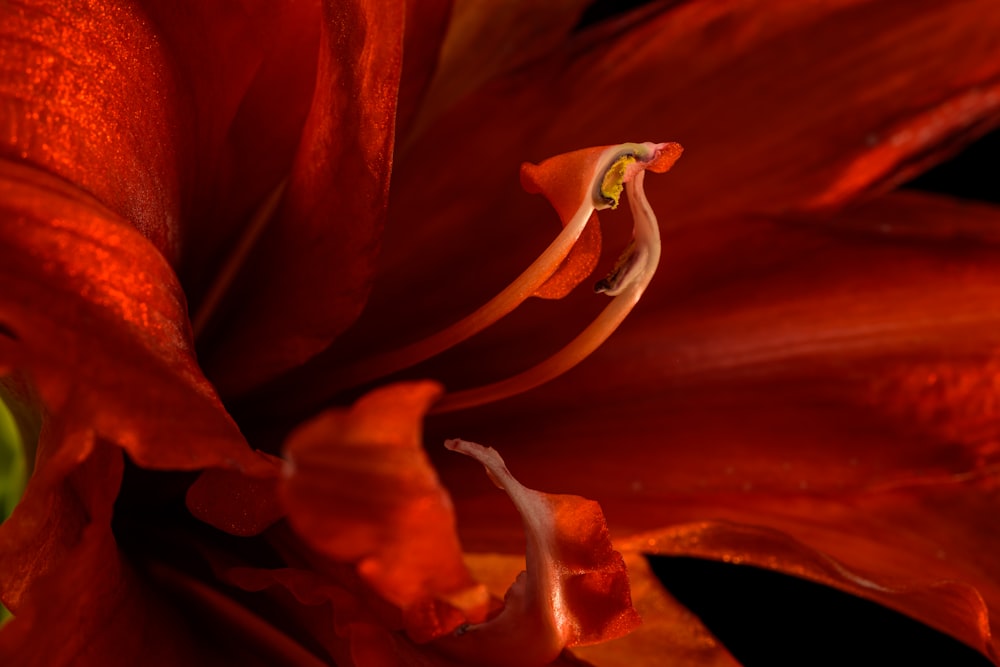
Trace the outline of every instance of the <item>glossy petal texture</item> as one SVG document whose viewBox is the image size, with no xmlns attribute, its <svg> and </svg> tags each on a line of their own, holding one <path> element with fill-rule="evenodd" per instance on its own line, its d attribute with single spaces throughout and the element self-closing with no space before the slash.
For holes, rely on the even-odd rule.
<svg viewBox="0 0 1000 667">
<path fill-rule="evenodd" d="M 463 563 L 450 500 L 422 450 L 421 424 L 424 413 L 441 392 L 439 387 L 431 383 L 388 386 L 365 396 L 349 410 L 331 410 L 299 427 L 287 440 L 284 452 L 290 464 L 278 490 L 292 526 L 305 542 L 320 553 L 340 561 L 356 563 L 359 575 L 387 600 L 401 608 L 410 633 L 425 640 L 448 631 L 467 620 L 481 620 L 486 613 L 487 595 L 471 578 Z"/>
<path fill-rule="evenodd" d="M 258 246 L 263 249 L 250 258 L 239 298 L 220 334 L 226 344 L 215 346 L 206 367 L 223 393 L 240 391 L 302 362 L 324 348 L 356 318 L 367 297 L 385 214 L 394 135 L 395 95 L 400 75 L 404 4 L 388 0 L 359 0 L 329 3 L 324 8 L 316 91 L 293 165 L 287 191 L 273 223 L 265 230 Z"/>
<path fill-rule="evenodd" d="M 676 232 L 664 247 L 665 274 L 651 297 L 657 308 L 636 314 L 618 333 L 616 344 L 602 349 L 572 373 L 526 396 L 458 417 L 447 426 L 505 446 L 511 465 L 525 467 L 525 483 L 541 485 L 554 468 L 567 488 L 599 499 L 616 534 L 640 533 L 684 522 L 717 518 L 781 530 L 885 588 L 922 588 L 930 598 L 896 597 L 893 605 L 980 648 L 991 645 L 979 610 L 951 614 L 946 580 L 979 592 L 992 610 L 1000 609 L 997 574 L 982 558 L 996 551 L 995 532 L 982 525 L 996 501 L 998 421 L 995 400 L 1000 314 L 994 304 L 1000 285 L 1000 252 L 996 245 L 1000 213 L 993 207 L 957 203 L 942 197 L 900 192 L 819 224 L 737 220 Z M 436 462 L 457 504 L 464 540 L 471 549 L 516 548 L 517 520 L 498 502 L 474 488 L 445 456 Z M 764 564 L 797 573 L 799 564 L 775 560 Z M 856 586 L 851 591 L 878 599 L 875 589 Z M 763 563 L 765 547 L 754 556 Z"/>
<path fill-rule="evenodd" d="M 0 118 L 0 157 L 30 163 L 79 185 L 138 228 L 169 260 L 177 260 L 180 249 L 180 187 L 177 167 L 178 119 L 172 102 L 179 88 L 168 65 L 170 57 L 146 16 L 138 9 L 121 3 L 50 0 L 10 1 L 0 6 L 0 96 L 3 102 Z"/>
<path fill-rule="evenodd" d="M 582 497 L 543 493 L 524 487 L 511 474 L 496 450 L 463 440 L 452 440 L 446 443 L 447 448 L 468 455 L 481 463 L 494 483 L 506 492 L 522 518 L 526 544 L 526 567 L 506 593 L 503 610 L 484 623 L 471 625 L 452 637 L 443 638 L 438 644 L 448 653 L 482 665 L 530 667 L 548 664 L 566 647 L 605 641 L 625 635 L 639 625 L 640 620 L 632 606 L 627 573 L 621 554 L 612 549 L 604 517 L 598 504 Z"/>
<path fill-rule="evenodd" d="M 19 619 L 3 632 L 2 652 L 14 656 L 7 664 L 65 665 L 78 653 L 112 664 L 130 664 L 145 648 L 137 629 L 152 637 L 161 629 L 170 636 L 176 625 L 149 596 L 127 564 L 121 563 L 109 525 L 120 479 L 123 449 L 138 464 L 152 468 L 189 469 L 222 466 L 254 468 L 246 443 L 194 363 L 181 292 L 163 256 L 131 226 L 89 198 L 56 179 L 29 168 L 0 161 L 0 283 L 0 371 L 20 380 L 5 385 L 20 414 L 31 415 L 41 424 L 34 474 L 14 515 L 0 526 L 0 576 L 3 601 Z M 175 644 L 164 639 L 164 664 L 175 664 L 186 651 L 183 632 L 178 631 Z M 34 645 L 41 628 L 75 639 L 49 643 L 43 652 Z M 185 437 L 177 437 L 178 415 L 184 416 Z"/>
<path fill-rule="evenodd" d="M 205 467 L 255 465 L 243 438 L 200 371 L 193 355 L 183 293 L 162 255 L 128 223 L 64 183 L 30 168 L 0 161 L 0 281 L 5 286 L 0 295 L 0 367 L 23 374 L 34 386 L 39 411 L 58 414 L 71 430 L 91 432 L 125 449 L 134 461 L 144 467 L 192 470 Z M 184 417 L 184 437 L 177 437 L 177 415 Z"/>
</svg>

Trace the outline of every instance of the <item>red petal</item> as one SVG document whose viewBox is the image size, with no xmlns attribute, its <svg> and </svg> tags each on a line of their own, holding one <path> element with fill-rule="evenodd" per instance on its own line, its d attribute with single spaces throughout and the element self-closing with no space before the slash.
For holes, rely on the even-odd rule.
<svg viewBox="0 0 1000 667">
<path fill-rule="evenodd" d="M 440 393 L 439 386 L 428 384 L 393 385 L 364 396 L 351 410 L 332 410 L 299 427 L 286 441 L 285 453 L 292 465 L 278 489 L 292 526 L 305 542 L 322 554 L 340 561 L 357 562 L 358 573 L 382 596 L 405 611 L 410 632 L 424 640 L 450 630 L 470 616 L 485 613 L 486 593 L 474 584 L 462 562 L 450 501 L 421 447 L 421 423 L 424 412 Z"/>
<path fill-rule="evenodd" d="M 867 598 L 913 617 L 973 647 L 998 663 L 1000 659 L 993 635 L 998 625 L 987 603 L 997 599 L 998 587 L 995 582 L 974 586 L 967 583 L 971 571 L 953 567 L 955 554 L 988 573 L 992 564 L 978 557 L 982 548 L 996 549 L 997 539 L 969 539 L 968 529 L 975 525 L 989 533 L 989 517 L 999 499 L 995 491 L 958 486 L 882 495 L 857 500 L 850 532 L 838 525 L 843 511 L 822 502 L 796 508 L 795 513 L 809 516 L 791 517 L 774 503 L 771 516 L 760 521 L 762 506 L 755 507 L 754 518 L 767 528 L 714 521 L 680 526 L 642 536 L 631 545 L 649 553 L 695 556 L 783 571 Z M 746 522 L 738 511 L 718 513 Z M 964 527 L 957 530 L 952 525 L 959 516 Z M 943 536 L 958 538 L 945 544 L 938 540 Z M 789 539 L 788 534 L 802 535 L 802 540 Z M 941 513 L 940 504 L 949 508 Z"/>
<path fill-rule="evenodd" d="M 98 436 L 124 448 L 136 463 L 148 468 L 193 469 L 214 466 L 256 466 L 239 431 L 200 372 L 192 351 L 184 298 L 174 275 L 161 254 L 122 219 L 58 180 L 25 167 L 0 163 L 0 281 L 5 286 L 0 297 L 0 366 L 23 373 L 35 388 L 44 411 L 59 415 L 69 429 Z"/>
<path fill-rule="evenodd" d="M 177 111 L 177 132 L 170 144 L 179 155 L 174 170 L 181 174 L 183 239 L 180 273 L 195 311 L 220 262 L 257 206 L 289 174 L 315 88 L 321 9 L 320 0 L 220 0 L 212 3 L 195 0 L 144 0 L 140 1 L 168 54 L 178 89 L 168 94 L 151 87 L 154 94 L 170 101 Z M 137 101 L 125 100 L 130 114 Z"/>
<path fill-rule="evenodd" d="M 230 313 L 219 344 L 205 363 L 222 392 L 242 391 L 306 360 L 325 347 L 356 318 L 368 295 L 385 212 L 392 153 L 396 87 L 399 81 L 404 5 L 390 0 L 328 3 L 324 16 L 316 90 L 282 207 L 258 244 L 261 251 L 248 263 L 245 284 L 241 284 L 243 302 Z"/>
<path fill-rule="evenodd" d="M 171 54 L 163 47 L 147 18 L 137 8 L 118 2 L 77 3 L 28 2 L 4 8 L 0 31 L 0 62 L 5 63 L 0 81 L 0 97 L 4 98 L 0 155 L 11 161 L 33 164 L 76 184 L 133 223 L 168 259 L 178 259 L 180 240 L 180 187 L 177 167 L 178 118 L 173 102 L 178 96 L 178 85 L 169 66 Z"/>
</svg>

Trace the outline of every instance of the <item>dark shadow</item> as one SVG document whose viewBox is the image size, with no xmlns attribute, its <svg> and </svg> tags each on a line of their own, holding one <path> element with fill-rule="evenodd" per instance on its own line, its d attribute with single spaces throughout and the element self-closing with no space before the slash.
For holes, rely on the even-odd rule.
<svg viewBox="0 0 1000 667">
<path fill-rule="evenodd" d="M 670 593 L 697 615 L 744 667 L 883 667 L 887 665 L 938 665 L 952 667 L 990 667 L 991 663 L 977 652 L 946 635 L 882 606 L 825 586 L 762 569 L 691 558 L 649 557 L 653 570 Z"/>
</svg>

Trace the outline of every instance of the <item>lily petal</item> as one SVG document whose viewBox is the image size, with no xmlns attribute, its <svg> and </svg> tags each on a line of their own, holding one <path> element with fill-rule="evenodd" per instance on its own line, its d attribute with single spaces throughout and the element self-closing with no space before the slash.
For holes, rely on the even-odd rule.
<svg viewBox="0 0 1000 667">
<path fill-rule="evenodd" d="M 239 303 L 228 312 L 225 329 L 216 333 L 226 344 L 215 346 L 205 364 L 222 393 L 240 392 L 306 360 L 325 347 L 355 320 L 368 295 L 384 219 L 391 165 L 396 97 L 400 74 L 404 5 L 387 0 L 358 0 L 350 2 L 329 2 L 325 4 L 315 93 L 283 202 L 258 244 L 261 250 L 249 259 L 240 288 Z"/>
<path fill-rule="evenodd" d="M 446 447 L 474 458 L 484 466 L 493 482 L 507 493 L 523 520 L 526 542 L 526 567 L 506 593 L 503 610 L 485 622 L 470 625 L 451 636 L 440 639 L 438 645 L 448 653 L 482 665 L 511 666 L 542 666 L 556 658 L 565 647 L 590 644 L 623 636 L 639 625 L 640 620 L 632 605 L 625 565 L 621 555 L 612 549 L 604 516 L 596 502 L 581 497 L 543 493 L 522 486 L 511 474 L 496 450 L 463 440 L 449 440 Z"/>
<path fill-rule="evenodd" d="M 181 182 L 182 252 L 177 267 L 192 307 L 197 311 L 219 264 L 253 212 L 290 171 L 316 85 L 316 73 L 322 9 L 320 0 L 224 0 L 208 3 L 191 0 L 143 0 L 139 3 L 156 31 L 157 40 L 168 53 L 176 90 L 157 94 L 170 101 L 176 109 L 177 121 L 172 144 L 177 152 L 175 169 Z M 135 100 L 124 100 L 126 113 L 135 107 Z"/>
<path fill-rule="evenodd" d="M 474 582 L 463 564 L 450 501 L 421 447 L 421 420 L 429 406 L 440 394 L 440 388 L 432 383 L 388 386 L 366 395 L 350 410 L 332 410 L 299 427 L 286 441 L 285 456 L 291 463 L 278 489 L 290 523 L 302 540 L 318 552 L 339 561 L 357 563 L 358 574 L 383 597 L 403 610 L 409 632 L 425 641 L 471 619 L 480 620 L 486 614 L 488 599 L 484 590 Z"/>
<path fill-rule="evenodd" d="M 78 185 L 133 224 L 171 261 L 178 260 L 180 249 L 180 185 L 177 170 L 177 112 L 170 102 L 177 97 L 179 85 L 168 65 L 170 57 L 146 17 L 137 8 L 114 2 L 66 2 L 41 0 L 21 3 L 8 3 L 0 7 L 0 60 L 3 64 L 0 79 L 0 96 L 4 101 L 0 122 L 0 154 L 5 159 L 33 164 Z"/>
<path fill-rule="evenodd" d="M 427 90 L 438 64 L 442 42 L 449 24 L 453 8 L 453 0 L 409 0 L 407 4 L 403 50 L 403 60 L 397 111 L 396 136 L 406 137 L 411 133 L 414 118 L 425 101 Z"/>
<path fill-rule="evenodd" d="M 189 470 L 217 466 L 257 466 L 241 434 L 198 367 L 192 348 L 184 298 L 173 271 L 158 250 L 125 221 L 62 181 L 31 168 L 0 161 L 0 281 L 5 286 L 0 295 L 0 368 L 24 375 L 41 405 L 30 406 L 44 413 L 58 414 L 71 430 L 91 433 L 125 449 L 135 462 L 146 468 Z"/>
<path fill-rule="evenodd" d="M 417 133 L 445 109 L 489 80 L 534 60 L 556 48 L 577 23 L 589 0 L 560 0 L 539 5 L 529 0 L 455 0 L 437 67 L 413 130 Z"/>
<path fill-rule="evenodd" d="M 193 515 L 204 522 L 230 534 L 247 537 L 260 534 L 286 515 L 277 498 L 277 489 L 282 460 L 262 452 L 255 452 L 262 461 L 251 471 L 214 468 L 204 471 L 188 490 L 186 497 L 186 505 Z"/>
</svg>

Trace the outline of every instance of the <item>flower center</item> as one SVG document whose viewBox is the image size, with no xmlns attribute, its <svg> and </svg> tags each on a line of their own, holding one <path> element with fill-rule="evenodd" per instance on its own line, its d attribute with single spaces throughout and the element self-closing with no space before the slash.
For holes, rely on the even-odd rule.
<svg viewBox="0 0 1000 667">
<path fill-rule="evenodd" d="M 361 385 L 409 367 L 433 357 L 470 338 L 506 316 L 531 297 L 561 298 L 592 270 L 574 271 L 573 263 L 582 263 L 572 253 L 597 211 L 617 207 L 623 191 L 627 193 L 633 220 L 633 239 L 610 274 L 596 284 L 595 291 L 612 297 L 611 303 L 570 343 L 538 365 L 501 381 L 444 395 L 432 412 L 439 413 L 468 408 L 509 397 L 538 386 L 566 372 L 591 354 L 613 333 L 638 302 L 655 271 L 660 257 L 660 240 L 657 220 L 643 190 L 644 171 L 666 172 L 680 156 L 681 147 L 676 143 L 654 144 L 648 142 L 584 150 L 557 156 L 538 165 L 522 165 L 522 182 L 528 190 L 544 194 L 555 207 L 565 225 L 561 233 L 510 285 L 470 315 L 432 336 L 397 349 L 361 360 L 339 371 L 335 390 Z"/>
</svg>

